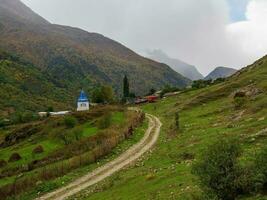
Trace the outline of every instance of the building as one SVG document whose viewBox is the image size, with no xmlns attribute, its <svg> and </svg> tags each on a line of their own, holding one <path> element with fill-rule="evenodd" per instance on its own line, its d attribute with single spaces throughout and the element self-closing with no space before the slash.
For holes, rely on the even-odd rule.
<svg viewBox="0 0 267 200">
<path fill-rule="evenodd" d="M 82 90 L 79 97 L 77 104 L 77 111 L 88 111 L 89 109 L 89 100 L 86 95 L 84 91 Z"/>
<path fill-rule="evenodd" d="M 51 116 L 63 116 L 67 115 L 71 113 L 71 111 L 61 111 L 57 112 L 40 112 L 38 113 L 39 117 L 43 118 Z"/>
</svg>

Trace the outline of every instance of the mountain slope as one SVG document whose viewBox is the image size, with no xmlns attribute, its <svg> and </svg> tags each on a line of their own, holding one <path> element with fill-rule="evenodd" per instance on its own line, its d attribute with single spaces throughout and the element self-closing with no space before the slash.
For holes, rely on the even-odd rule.
<svg viewBox="0 0 267 200">
<path fill-rule="evenodd" d="M 94 200 L 102 199 L 109 200 L 113 200 L 114 195 L 117 199 L 157 199 L 161 200 L 170 199 L 208 199 L 203 197 L 199 178 L 194 175 L 192 169 L 193 163 L 199 160 L 205 149 L 216 141 L 220 141 L 229 137 L 235 137 L 240 144 L 242 149 L 242 153 L 239 160 L 243 166 L 249 166 L 249 170 L 256 155 L 264 149 L 267 145 L 267 66 L 267 56 L 239 71 L 231 77 L 227 78 L 225 82 L 207 87 L 202 89 L 186 91 L 176 96 L 164 99 L 153 104 L 147 104 L 142 107 L 143 110 L 159 117 L 163 123 L 161 137 L 152 153 L 146 158 L 142 160 L 134 166 L 108 179 L 101 184 L 88 188 L 73 198 L 79 199 Z M 239 190 L 240 196 L 238 199 L 247 200 L 255 200 L 266 199 L 266 189 L 263 193 L 256 196 L 252 193 L 249 197 Z M 245 93 L 243 104 L 241 107 L 237 107 L 234 97 L 236 93 L 241 91 Z M 174 129 L 176 123 L 175 117 L 179 111 L 179 131 Z M 249 178 L 243 183 L 249 183 Z M 140 190 L 143 192 L 131 192 Z"/>
<path fill-rule="evenodd" d="M 218 67 L 214 69 L 210 74 L 205 77 L 205 80 L 215 80 L 219 78 L 226 78 L 232 75 L 236 72 L 238 71 L 235 69 L 224 67 Z"/>
<path fill-rule="evenodd" d="M 89 33 L 80 29 L 70 27 L 51 24 L 33 12 L 28 8 L 19 0 L 0 0 L 0 48 L 16 54 L 26 60 L 30 61 L 35 66 L 47 73 L 57 82 L 56 86 L 67 89 L 73 92 L 82 87 L 86 89 L 90 89 L 99 84 L 111 84 L 118 92 L 122 88 L 121 80 L 126 73 L 131 81 L 134 92 L 141 94 L 145 93 L 152 88 L 159 88 L 167 84 L 183 87 L 187 85 L 190 81 L 174 71 L 166 65 L 158 63 L 140 56 L 122 45 L 99 34 L 93 33 Z"/>
<path fill-rule="evenodd" d="M 172 69 L 181 74 L 185 77 L 189 78 L 191 80 L 199 80 L 204 78 L 202 74 L 198 71 L 196 67 L 188 64 L 180 60 L 171 58 L 162 51 L 160 50 L 153 50 L 155 51 L 150 51 L 148 52 L 148 56 L 152 59 L 166 64 L 170 66 Z"/>
<path fill-rule="evenodd" d="M 46 110 L 48 107 L 53 105 L 57 109 L 66 109 L 71 108 L 75 101 L 75 96 L 73 96 L 64 89 L 59 88 L 53 83 L 52 78 L 47 74 L 41 71 L 37 68 L 15 56 L 14 56 L 0 50 L 0 116 L 3 116 L 11 114 L 15 111 L 19 112 L 25 111 L 29 111 Z"/>
</svg>

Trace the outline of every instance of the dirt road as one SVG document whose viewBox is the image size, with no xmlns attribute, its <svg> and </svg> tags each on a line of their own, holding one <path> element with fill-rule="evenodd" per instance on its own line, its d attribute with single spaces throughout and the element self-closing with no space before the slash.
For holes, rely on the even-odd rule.
<svg viewBox="0 0 267 200">
<path fill-rule="evenodd" d="M 141 141 L 133 146 L 114 160 L 98 168 L 84 176 L 78 179 L 66 186 L 38 198 L 35 200 L 62 200 L 67 198 L 81 191 L 82 190 L 99 182 L 124 168 L 135 161 L 139 158 L 146 152 L 153 147 L 157 140 L 159 136 L 160 130 L 162 124 L 158 118 L 150 114 L 146 114 L 146 116 L 149 120 L 149 125 L 147 130 L 144 136 Z"/>
</svg>

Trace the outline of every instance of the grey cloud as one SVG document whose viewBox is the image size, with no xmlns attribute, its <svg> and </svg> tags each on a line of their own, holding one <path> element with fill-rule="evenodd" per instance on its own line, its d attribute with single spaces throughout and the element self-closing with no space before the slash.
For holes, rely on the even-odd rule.
<svg viewBox="0 0 267 200">
<path fill-rule="evenodd" d="M 197 66 L 205 74 L 211 71 L 214 67 L 219 66 L 240 67 L 244 64 L 248 64 L 247 56 L 232 39 L 228 34 L 226 28 L 229 23 L 229 8 L 226 0 L 141 0 L 44 0 L 23 0 L 28 6 L 53 23 L 68 25 L 79 27 L 91 32 L 98 32 L 118 41 L 141 54 L 147 49 L 161 49 L 167 53 L 172 57 L 178 58 Z"/>
</svg>

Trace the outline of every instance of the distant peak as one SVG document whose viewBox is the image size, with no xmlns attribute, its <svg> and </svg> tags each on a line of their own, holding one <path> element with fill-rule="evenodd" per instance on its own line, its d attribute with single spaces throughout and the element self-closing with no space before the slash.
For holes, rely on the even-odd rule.
<svg viewBox="0 0 267 200">
<path fill-rule="evenodd" d="M 205 77 L 205 80 L 210 80 L 210 79 L 214 80 L 218 78 L 226 78 L 234 74 L 237 70 L 232 68 L 220 66 L 218 67 L 216 67 L 209 75 Z"/>
</svg>

